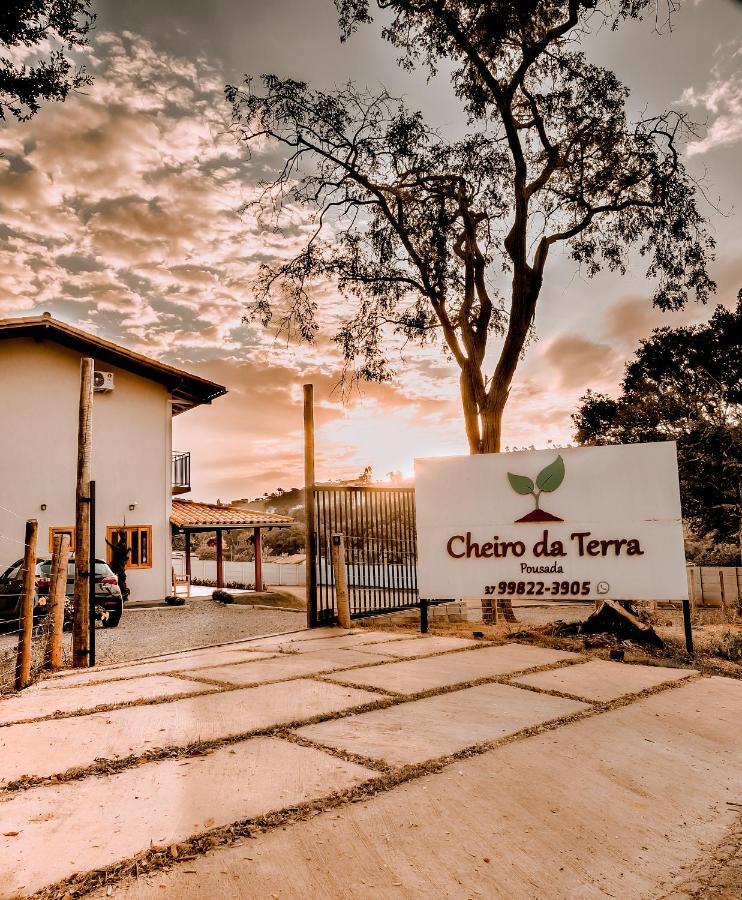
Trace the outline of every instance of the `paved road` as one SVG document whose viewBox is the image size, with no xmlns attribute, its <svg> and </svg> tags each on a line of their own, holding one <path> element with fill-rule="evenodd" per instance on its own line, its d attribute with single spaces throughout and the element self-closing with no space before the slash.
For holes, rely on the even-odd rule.
<svg viewBox="0 0 742 900">
<path fill-rule="evenodd" d="M 4 892 L 26 896 L 46 887 L 53 898 L 80 891 L 135 900 L 166 897 L 495 897 L 679 897 L 700 866 L 729 838 L 739 817 L 742 758 L 738 735 L 742 709 L 742 682 L 681 669 L 625 665 L 523 644 L 491 645 L 449 637 L 321 629 L 59 676 L 0 703 L 0 797 L 3 811 L 0 856 Z"/>
</svg>

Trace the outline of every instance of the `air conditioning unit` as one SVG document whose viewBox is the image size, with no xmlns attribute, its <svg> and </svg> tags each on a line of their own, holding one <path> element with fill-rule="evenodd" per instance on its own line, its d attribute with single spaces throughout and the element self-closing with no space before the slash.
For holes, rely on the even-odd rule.
<svg viewBox="0 0 742 900">
<path fill-rule="evenodd" d="M 114 390 L 114 375 L 112 372 L 94 371 L 93 387 L 95 392 L 109 392 Z"/>
</svg>

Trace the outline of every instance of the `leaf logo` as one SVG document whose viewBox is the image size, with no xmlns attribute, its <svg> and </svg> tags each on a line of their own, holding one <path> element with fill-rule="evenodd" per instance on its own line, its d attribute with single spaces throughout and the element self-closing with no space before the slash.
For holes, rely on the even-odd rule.
<svg viewBox="0 0 742 900">
<path fill-rule="evenodd" d="M 517 494 L 533 496 L 535 504 L 534 510 L 516 521 L 517 523 L 532 522 L 562 522 L 562 519 L 540 508 L 541 494 L 554 492 L 563 482 L 565 475 L 565 466 L 562 456 L 558 455 L 556 459 L 540 471 L 536 477 L 535 482 L 529 477 L 508 472 L 507 477 L 512 488 Z"/>
</svg>

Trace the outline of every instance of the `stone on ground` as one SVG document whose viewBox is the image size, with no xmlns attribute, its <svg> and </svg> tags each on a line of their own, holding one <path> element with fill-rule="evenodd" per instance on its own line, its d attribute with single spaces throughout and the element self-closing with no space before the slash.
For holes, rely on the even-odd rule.
<svg viewBox="0 0 742 900">
<path fill-rule="evenodd" d="M 155 705 L 136 706 L 78 717 L 0 727 L 0 785 L 27 775 L 44 777 L 62 773 L 71 768 L 91 766 L 98 758 L 108 760 L 123 758 L 157 748 L 186 745 L 243 734 L 252 730 L 309 718 L 316 715 L 339 711 L 378 700 L 377 694 L 306 680 L 296 681 L 188 698 Z"/>
<path fill-rule="evenodd" d="M 583 665 L 567 667 L 518 677 L 512 680 L 514 684 L 523 684 L 546 690 L 554 690 L 587 700 L 606 702 L 661 685 L 684 679 L 696 674 L 693 670 L 654 666 L 626 664 L 601 660 L 591 660 Z"/>
<path fill-rule="evenodd" d="M 376 687 L 393 693 L 410 694 L 467 682 L 482 678 L 509 674 L 548 664 L 577 661 L 581 659 L 578 654 L 519 644 L 508 644 L 465 653 L 455 653 L 439 656 L 395 662 L 387 665 L 356 669 L 351 672 L 327 676 L 331 680 L 344 681 L 359 685 Z"/>
<path fill-rule="evenodd" d="M 3 833 L 0 837 L 0 870 L 3 874 L 2 897 L 21 892 L 26 895 L 73 874 L 107 866 L 154 846 L 166 847 L 215 828 L 281 809 L 351 787 L 378 774 L 359 766 L 282 740 L 257 738 L 222 748 L 203 756 L 150 763 L 115 775 L 35 789 L 20 794 L 2 804 Z"/>
<path fill-rule="evenodd" d="M 500 684 L 488 684 L 300 728 L 297 733 L 318 743 L 396 765 L 420 763 L 450 754 L 478 744 L 502 738 L 529 727 L 550 721 L 587 709 L 584 703 L 535 693 Z"/>
</svg>

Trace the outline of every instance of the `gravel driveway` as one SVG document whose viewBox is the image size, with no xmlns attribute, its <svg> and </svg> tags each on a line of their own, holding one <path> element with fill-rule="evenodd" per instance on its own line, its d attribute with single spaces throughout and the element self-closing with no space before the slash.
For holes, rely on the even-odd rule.
<svg viewBox="0 0 742 900">
<path fill-rule="evenodd" d="M 208 600 L 190 600 L 182 607 L 149 608 L 132 606 L 125 608 L 120 625 L 114 629 L 96 628 L 96 662 L 100 664 L 123 662 L 170 652 L 243 639 L 273 633 L 293 631 L 304 628 L 306 623 L 306 613 L 302 611 L 258 608 L 234 604 L 225 606 Z M 17 640 L 14 635 L 0 634 L 0 655 L 15 645 Z M 71 634 L 64 633 L 65 646 L 71 642 Z"/>
</svg>

